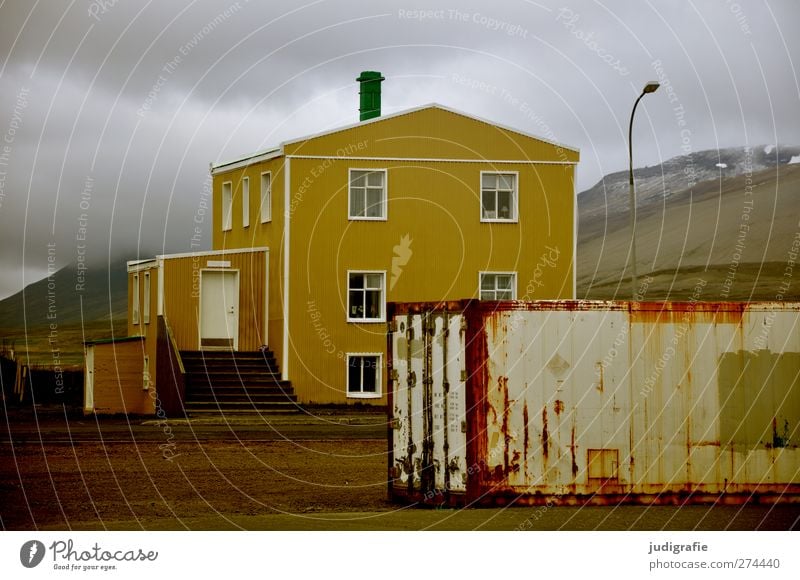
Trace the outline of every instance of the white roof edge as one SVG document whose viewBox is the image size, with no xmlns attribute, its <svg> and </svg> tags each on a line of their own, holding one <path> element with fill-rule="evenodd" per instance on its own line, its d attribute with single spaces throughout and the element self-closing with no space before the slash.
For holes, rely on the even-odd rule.
<svg viewBox="0 0 800 580">
<path fill-rule="evenodd" d="M 484 123 L 533 139 L 558 147 L 579 153 L 579 149 L 510 127 L 495 122 L 484 118 L 433 102 L 421 106 L 403 110 L 373 118 L 368 120 L 354 123 L 328 130 L 285 141 L 281 143 L 281 149 L 288 145 L 316 138 L 393 118 L 413 113 L 427 109 L 436 108 L 474 120 Z"/>
<path fill-rule="evenodd" d="M 281 146 L 261 151 L 217 164 L 211 164 L 211 175 L 235 169 L 246 165 L 279 157 L 283 154 L 283 147 Z"/>
<path fill-rule="evenodd" d="M 173 259 L 177 258 L 192 257 L 208 256 L 227 255 L 239 253 L 252 253 L 265 251 L 269 252 L 269 247 L 252 247 L 250 248 L 233 248 L 221 250 L 210 250 L 194 252 L 190 252 L 167 254 L 156 255 L 155 260 Z"/>
<path fill-rule="evenodd" d="M 551 145 L 580 154 L 580 149 L 570 146 L 536 135 L 449 107 L 434 102 L 417 107 L 406 109 L 389 114 L 323 131 L 281 142 L 280 146 L 215 165 L 212 164 L 212 174 L 237 168 L 244 165 L 281 156 L 284 152 L 285 146 L 296 143 L 344 131 L 366 125 L 432 108 L 436 108 L 477 121 Z"/>
<path fill-rule="evenodd" d="M 143 270 L 156 265 L 156 258 L 149 258 L 151 259 L 130 260 L 126 262 L 126 268 L 128 273 Z"/>
</svg>

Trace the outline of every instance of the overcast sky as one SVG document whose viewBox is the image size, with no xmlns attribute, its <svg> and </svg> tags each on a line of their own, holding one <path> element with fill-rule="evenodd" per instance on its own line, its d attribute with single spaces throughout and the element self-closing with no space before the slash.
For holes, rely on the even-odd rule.
<svg viewBox="0 0 800 580">
<path fill-rule="evenodd" d="M 201 197 L 209 182 L 209 164 L 259 150 L 290 138 L 358 121 L 357 75 L 362 69 L 383 71 L 383 111 L 387 113 L 435 102 L 580 148 L 579 190 L 590 187 L 603 175 L 627 167 L 627 125 L 631 107 L 646 80 L 661 80 L 662 88 L 641 102 L 634 136 L 637 166 L 654 164 L 685 151 L 731 146 L 800 143 L 800 88 L 798 81 L 800 4 L 796 0 L 740 2 L 722 0 L 618 2 L 563 0 L 488 2 L 254 2 L 136 2 L 129 0 L 5 2 L 0 5 L 0 216 L 0 298 L 46 275 L 49 243 L 59 267 L 75 262 L 84 248 L 91 262 L 188 250 Z M 210 224 L 206 221 L 203 243 L 210 247 Z"/>
</svg>

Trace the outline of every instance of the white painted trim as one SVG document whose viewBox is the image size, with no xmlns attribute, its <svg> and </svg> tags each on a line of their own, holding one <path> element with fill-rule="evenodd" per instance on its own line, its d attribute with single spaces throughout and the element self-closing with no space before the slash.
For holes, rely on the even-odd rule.
<svg viewBox="0 0 800 580">
<path fill-rule="evenodd" d="M 157 266 L 157 262 L 154 258 L 149 260 L 141 260 L 134 263 L 129 262 L 127 268 L 127 273 L 132 273 L 146 271 L 154 268 Z"/>
<path fill-rule="evenodd" d="M 353 399 L 380 399 L 383 395 L 383 353 L 377 352 L 347 352 L 345 358 L 345 390 L 346 398 Z M 376 393 L 351 393 L 349 390 L 349 363 L 350 357 L 357 357 L 371 356 L 376 356 L 378 360 Z"/>
<path fill-rule="evenodd" d="M 347 294 L 345 302 L 346 306 L 346 311 L 347 323 L 364 324 L 386 323 L 386 309 L 388 289 L 387 289 L 386 270 L 372 270 L 348 269 L 346 282 Z M 381 314 L 380 318 L 363 319 L 357 318 L 355 319 L 350 317 L 350 306 L 349 301 L 350 285 L 350 273 L 355 274 L 380 274 L 383 276 L 382 289 Z"/>
<path fill-rule="evenodd" d="M 518 295 L 518 275 L 516 271 L 478 271 L 478 291 L 477 296 L 478 300 L 481 300 L 481 285 L 483 275 L 510 275 L 513 277 L 512 294 L 511 300 L 517 300 Z M 495 291 L 497 290 L 495 285 Z"/>
<path fill-rule="evenodd" d="M 419 162 L 437 162 L 460 163 L 503 164 L 551 165 L 577 165 L 579 162 L 567 161 L 535 160 L 513 160 L 479 159 L 436 158 L 400 157 L 389 157 L 377 156 L 373 157 L 359 156 L 312 155 L 287 155 L 286 159 L 325 159 L 346 160 L 369 161 Z"/>
<path fill-rule="evenodd" d="M 289 380 L 289 288 L 290 276 L 289 278 L 290 242 L 290 236 L 291 214 L 290 210 L 291 196 L 291 160 L 287 158 L 284 163 L 284 221 L 283 274 L 283 347 L 281 367 L 281 376 L 283 380 Z"/>
<path fill-rule="evenodd" d="M 157 259 L 158 267 L 158 275 L 157 282 L 158 286 L 157 307 L 157 314 L 162 317 L 164 313 L 164 263 L 163 258 Z"/>
<path fill-rule="evenodd" d="M 272 196 L 272 171 L 265 171 L 260 173 L 259 192 L 260 197 L 259 208 L 259 221 L 261 224 L 270 223 L 272 220 L 272 205 L 273 201 Z M 264 214 L 263 210 L 264 200 L 264 193 L 263 189 L 265 175 L 269 175 L 269 197 L 267 201 L 268 213 L 268 217 L 266 220 L 263 218 Z"/>
<path fill-rule="evenodd" d="M 240 304 L 240 273 L 239 269 L 227 268 L 200 268 L 199 273 L 198 304 L 198 325 L 197 329 L 198 335 L 198 350 L 207 350 L 211 351 L 218 350 L 226 350 L 226 347 L 202 347 L 202 328 L 203 306 L 202 298 L 203 288 L 203 272 L 209 272 L 222 273 L 232 272 L 236 274 L 235 279 L 236 283 L 234 292 L 236 300 L 235 311 L 236 316 L 235 323 L 235 329 L 233 339 L 233 350 L 238 352 L 238 347 L 240 327 L 240 314 L 239 310 Z M 224 292 L 224 280 L 223 282 L 223 294 Z"/>
<path fill-rule="evenodd" d="M 577 181 L 577 167 L 573 169 L 572 179 L 573 181 L 573 234 L 572 279 L 572 294 L 571 299 L 577 299 L 577 255 L 579 215 L 578 204 L 578 195 L 576 183 Z"/>
<path fill-rule="evenodd" d="M 518 171 L 488 171 L 482 170 L 480 173 L 480 178 L 478 190 L 479 194 L 479 215 L 481 223 L 501 223 L 514 224 L 519 223 L 520 219 L 519 212 L 520 180 Z M 513 204 L 514 206 L 514 219 L 488 218 L 483 218 L 482 193 L 482 183 L 484 174 L 500 175 L 503 174 L 511 174 L 515 175 L 515 187 Z"/>
<path fill-rule="evenodd" d="M 232 181 L 223 181 L 221 189 L 221 232 L 231 231 L 233 228 L 233 186 Z M 230 189 L 230 198 L 229 221 L 226 228 L 225 209 L 225 188 L 226 184 Z M 213 200 L 213 193 L 212 198 Z"/>
<path fill-rule="evenodd" d="M 494 122 L 471 114 L 436 103 L 430 103 L 417 107 L 404 110 L 393 113 L 379 116 L 368 120 L 350 124 L 336 128 L 282 142 L 281 149 L 285 150 L 285 146 L 333 134 L 355 128 L 414 113 L 428 109 L 438 109 L 490 125 L 501 129 L 557 147 L 577 153 L 580 153 L 579 149 L 572 147 L 509 127 Z"/>
<path fill-rule="evenodd" d="M 432 108 L 436 108 L 477 121 L 559 148 L 579 154 L 581 150 L 550 140 L 476 116 L 448 107 L 435 103 L 430 103 L 425 105 L 380 116 L 369 120 L 351 124 L 282 142 L 278 147 L 215 165 L 211 164 L 211 174 L 215 175 L 278 157 L 282 156 L 287 145 L 293 144 L 333 134 L 355 128 Z"/>
<path fill-rule="evenodd" d="M 371 168 L 351 167 L 348 170 L 348 188 L 347 213 L 348 221 L 388 221 L 388 170 L 385 168 L 379 168 L 375 169 Z M 352 180 L 351 175 L 353 171 L 380 172 L 384 173 L 384 181 L 383 216 L 381 217 L 355 217 L 350 215 L 351 188 Z"/>
<path fill-rule="evenodd" d="M 212 256 L 233 254 L 242 253 L 248 253 L 269 251 L 269 247 L 261 246 L 262 247 L 240 248 L 235 248 L 220 250 L 212 250 L 192 252 L 157 255 L 156 258 L 160 260 L 174 259 L 190 257 L 195 257 Z"/>
<path fill-rule="evenodd" d="M 269 250 L 264 253 L 264 346 L 269 346 Z"/>
<path fill-rule="evenodd" d="M 211 176 L 223 173 L 247 166 L 256 163 L 276 158 L 283 155 L 283 148 L 279 147 L 241 157 L 215 165 L 211 164 Z"/>
</svg>

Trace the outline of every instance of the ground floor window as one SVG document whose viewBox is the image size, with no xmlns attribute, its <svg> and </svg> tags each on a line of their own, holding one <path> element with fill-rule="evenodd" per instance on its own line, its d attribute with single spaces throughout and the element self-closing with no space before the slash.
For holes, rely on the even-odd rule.
<svg viewBox="0 0 800 580">
<path fill-rule="evenodd" d="M 480 272 L 480 300 L 516 300 L 516 273 L 512 272 Z"/>
<path fill-rule="evenodd" d="M 381 383 L 382 355 L 377 353 L 370 353 L 364 354 L 347 354 L 347 397 L 370 398 L 377 398 L 381 396 Z"/>
</svg>

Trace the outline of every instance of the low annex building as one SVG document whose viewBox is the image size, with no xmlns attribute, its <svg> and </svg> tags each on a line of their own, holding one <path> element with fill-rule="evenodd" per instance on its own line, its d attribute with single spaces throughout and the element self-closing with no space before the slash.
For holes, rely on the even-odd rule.
<svg viewBox="0 0 800 580">
<path fill-rule="evenodd" d="M 213 239 L 211 252 L 158 256 L 152 260 L 129 262 L 128 335 L 143 338 L 115 345 L 140 352 L 140 363 L 118 380 L 137 384 L 135 406 L 117 398 L 106 407 L 98 378 L 87 366 L 87 412 L 135 410 L 146 413 L 230 409 L 249 409 L 304 404 L 387 404 L 388 378 L 385 357 L 388 302 L 445 302 L 469 298 L 493 300 L 571 299 L 575 297 L 575 168 L 580 155 L 577 150 L 437 104 L 381 116 L 380 112 L 381 74 L 368 71 L 361 74 L 361 122 L 285 142 L 281 146 L 213 166 Z M 94 365 L 98 365 L 102 347 L 92 346 Z"/>
</svg>

